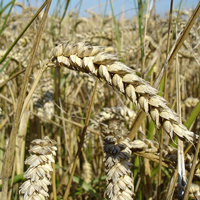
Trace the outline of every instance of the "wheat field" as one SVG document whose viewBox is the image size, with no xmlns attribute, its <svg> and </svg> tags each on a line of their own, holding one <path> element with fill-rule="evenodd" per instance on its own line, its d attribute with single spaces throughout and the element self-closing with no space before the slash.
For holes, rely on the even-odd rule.
<svg viewBox="0 0 200 200">
<path fill-rule="evenodd" d="M 48 0 L 36 8 L 33 5 L 11 1 L 4 4 L 1 0 L 0 7 L 0 132 L 0 199 L 5 200 L 72 200 L 97 199 L 120 200 L 200 200 L 200 163 L 199 158 L 200 138 L 200 100 L 200 51 L 199 47 L 200 35 L 200 1 L 194 9 L 182 10 L 180 1 L 178 9 L 172 7 L 173 1 L 169 1 L 169 8 L 167 13 L 162 16 L 157 14 L 155 9 L 156 1 L 134 1 L 136 8 L 136 15 L 130 18 L 126 17 L 122 8 L 122 15 L 118 18 L 112 1 L 106 1 L 111 10 L 107 13 L 96 13 L 91 10 L 87 9 L 88 17 L 80 16 L 81 0 L 75 8 L 70 10 L 71 0 L 61 2 L 57 1 L 53 14 L 49 11 L 52 1 Z M 19 13 L 16 8 L 22 9 Z"/>
</svg>

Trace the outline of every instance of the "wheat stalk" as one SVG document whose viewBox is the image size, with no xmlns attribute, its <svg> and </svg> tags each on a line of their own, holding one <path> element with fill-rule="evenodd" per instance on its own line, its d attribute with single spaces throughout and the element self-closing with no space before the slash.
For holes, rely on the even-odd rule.
<svg viewBox="0 0 200 200">
<path fill-rule="evenodd" d="M 70 69 L 87 73 L 91 74 L 97 77 L 101 80 L 105 80 L 108 84 L 116 88 L 123 94 L 128 97 L 131 101 L 139 106 L 144 110 L 146 114 L 149 114 L 157 127 L 158 129 L 161 125 L 163 128 L 170 137 L 173 138 L 174 134 L 178 136 L 182 140 L 186 139 L 193 142 L 199 137 L 192 132 L 187 130 L 185 126 L 178 121 L 178 115 L 172 110 L 167 106 L 167 102 L 165 99 L 158 95 L 159 91 L 154 88 L 147 82 L 135 74 L 134 71 L 124 64 L 118 61 L 118 58 L 114 55 L 105 52 L 103 47 L 97 46 L 92 46 L 85 42 L 81 42 L 77 43 L 73 42 L 69 42 L 65 43 L 60 44 L 52 50 L 49 56 L 49 66 L 59 66 L 66 67 Z"/>
<path fill-rule="evenodd" d="M 33 147 L 28 151 L 31 155 L 26 159 L 25 164 L 26 164 L 30 165 L 24 176 L 28 180 L 23 183 L 20 187 L 19 193 L 23 195 L 25 200 L 43 200 L 47 198 L 49 196 L 48 191 L 48 185 L 50 185 L 51 174 L 50 174 L 53 170 L 51 163 L 55 163 L 54 157 L 56 154 L 57 147 L 53 146 L 57 143 L 55 141 L 50 139 L 47 135 L 43 140 L 39 139 L 36 139 L 32 141 Z"/>
</svg>

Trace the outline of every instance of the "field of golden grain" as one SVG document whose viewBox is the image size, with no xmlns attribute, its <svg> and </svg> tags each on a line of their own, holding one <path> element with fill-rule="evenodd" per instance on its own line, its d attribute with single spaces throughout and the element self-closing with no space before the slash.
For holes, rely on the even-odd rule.
<svg viewBox="0 0 200 200">
<path fill-rule="evenodd" d="M 78 8 L 69 12 L 70 0 L 63 1 L 62 14 L 55 12 L 49 14 L 49 8 L 52 2 L 48 0 L 37 8 L 20 3 L 13 0 L 4 5 L 2 0 L 0 4 L 0 173 L 0 199 L 5 200 L 75 200 L 105 199 L 115 200 L 200 200 L 200 162 L 199 158 L 200 138 L 200 85 L 200 1 L 195 9 L 186 10 L 169 7 L 168 11 L 165 16 L 156 15 L 155 8 L 156 1 L 139 0 L 135 2 L 137 6 L 137 14 L 131 18 L 126 18 L 123 14 L 119 19 L 115 14 L 115 9 L 112 5 L 113 0 L 107 1 L 111 8 L 110 14 L 99 14 L 87 9 L 88 17 L 81 17 Z M 15 10 L 20 6 L 21 12 Z"/>
</svg>

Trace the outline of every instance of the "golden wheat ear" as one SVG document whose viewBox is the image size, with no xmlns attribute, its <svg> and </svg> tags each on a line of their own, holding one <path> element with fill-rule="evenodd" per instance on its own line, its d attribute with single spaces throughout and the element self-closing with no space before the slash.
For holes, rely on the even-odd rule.
<svg viewBox="0 0 200 200">
<path fill-rule="evenodd" d="M 73 42 L 69 42 L 67 43 L 62 43 L 60 44 L 52 50 L 49 56 L 49 66 L 57 66 L 66 67 L 70 69 L 83 72 L 94 75 L 101 80 L 104 79 L 108 84 L 117 89 L 123 94 L 128 97 L 131 101 L 141 107 L 146 113 L 150 115 L 155 124 L 159 128 L 161 125 L 166 132 L 172 139 L 175 134 L 182 140 L 188 139 L 191 142 L 195 142 L 199 136 L 190 131 L 183 125 L 178 121 L 178 115 L 172 110 L 167 106 L 167 101 L 162 97 L 158 95 L 159 91 L 154 88 L 147 82 L 141 78 L 137 76 L 133 70 L 124 64 L 118 61 L 118 58 L 114 55 L 105 52 L 105 48 L 97 46 L 92 46 L 87 43 L 81 42 L 77 43 Z"/>
<path fill-rule="evenodd" d="M 41 139 L 36 139 L 32 141 L 33 147 L 29 150 L 30 156 L 26 159 L 25 164 L 26 164 L 30 165 L 24 176 L 28 180 L 23 183 L 20 187 L 19 193 L 23 195 L 25 200 L 45 200 L 48 196 L 49 198 L 48 190 L 48 186 L 51 185 L 51 173 L 53 169 L 51 165 L 55 162 L 54 158 L 56 155 L 57 146 L 53 146 L 57 143 L 53 140 L 51 140 L 47 135 L 43 140 Z"/>
</svg>

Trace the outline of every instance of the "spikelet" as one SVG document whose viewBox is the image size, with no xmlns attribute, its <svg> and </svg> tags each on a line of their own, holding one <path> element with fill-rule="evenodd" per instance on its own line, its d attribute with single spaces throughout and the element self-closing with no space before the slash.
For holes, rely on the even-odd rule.
<svg viewBox="0 0 200 200">
<path fill-rule="evenodd" d="M 47 199 L 48 196 L 49 198 L 48 189 L 48 185 L 50 185 L 51 173 L 53 170 L 51 163 L 55 163 L 54 156 L 56 156 L 56 152 L 57 148 L 54 146 L 56 143 L 55 141 L 50 139 L 47 135 L 43 140 L 39 139 L 36 139 L 32 141 L 33 147 L 29 150 L 30 156 L 26 159 L 25 164 L 26 164 L 30 165 L 24 176 L 28 180 L 23 183 L 20 187 L 19 193 L 23 195 L 24 196 L 24 200 L 43 200 Z"/>
<path fill-rule="evenodd" d="M 130 140 L 127 136 L 127 129 L 120 127 L 119 128 L 119 123 L 116 121 L 114 121 L 109 124 L 109 130 L 104 130 L 104 134 L 107 135 L 104 140 L 104 151 L 106 155 L 105 154 L 104 162 L 105 162 L 107 186 L 105 192 L 105 196 L 112 200 L 122 199 L 131 200 L 134 193 L 133 192 L 134 187 L 133 183 L 132 174 L 130 168 L 133 164 L 129 162 L 130 154 L 131 156 L 130 144 Z M 113 133 L 112 135 L 108 135 L 106 132 L 110 133 L 108 134 Z"/>
<path fill-rule="evenodd" d="M 95 75 L 97 77 L 101 80 L 105 80 L 108 84 L 116 88 L 123 94 L 129 98 L 132 102 L 138 104 L 140 108 L 150 115 L 152 119 L 158 128 L 161 126 L 165 129 L 165 132 L 172 138 L 175 134 L 182 140 L 188 139 L 191 142 L 195 142 L 199 136 L 189 131 L 178 121 L 178 115 L 167 106 L 166 100 L 158 95 L 158 90 L 149 85 L 149 83 L 144 80 L 136 75 L 134 71 L 125 65 L 119 62 L 116 56 L 105 52 L 105 49 L 97 46 L 92 46 L 87 43 L 83 42 L 76 43 L 74 42 L 69 42 L 67 43 L 62 43 L 52 50 L 50 54 L 49 59 L 50 66 L 53 64 L 62 66 L 79 71 Z M 59 60 L 63 60 L 62 56 L 66 57 L 70 61 L 65 64 Z M 82 56 L 87 56 L 87 60 L 85 57 Z M 162 124 L 167 121 L 164 125 Z"/>
</svg>

